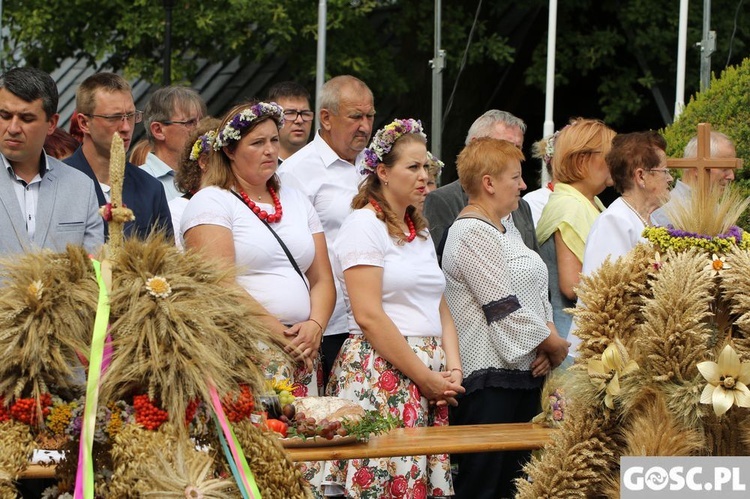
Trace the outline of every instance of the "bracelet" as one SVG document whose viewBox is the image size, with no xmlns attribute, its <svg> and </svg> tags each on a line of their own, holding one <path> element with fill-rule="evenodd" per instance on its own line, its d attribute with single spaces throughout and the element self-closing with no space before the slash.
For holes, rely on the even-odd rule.
<svg viewBox="0 0 750 499">
<path fill-rule="evenodd" d="M 319 327 L 319 328 L 322 333 L 323 329 L 323 328 L 319 322 L 314 319 L 311 318 L 307 320 L 313 322 Z"/>
<path fill-rule="evenodd" d="M 454 368 L 450 369 L 450 372 L 457 371 L 459 371 L 461 374 L 463 378 L 464 375 L 464 371 L 463 373 L 462 369 L 458 368 Z"/>
</svg>

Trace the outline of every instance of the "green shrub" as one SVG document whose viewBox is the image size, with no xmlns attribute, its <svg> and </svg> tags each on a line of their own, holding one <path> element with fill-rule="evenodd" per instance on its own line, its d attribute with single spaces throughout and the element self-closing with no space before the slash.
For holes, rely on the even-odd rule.
<svg viewBox="0 0 750 499">
<path fill-rule="evenodd" d="M 750 58 L 745 58 L 741 65 L 730 67 L 723 71 L 719 79 L 712 75 L 712 81 L 709 89 L 692 97 L 677 121 L 661 131 L 668 144 L 667 155 L 671 157 L 681 157 L 685 145 L 697 132 L 697 125 L 702 122 L 710 123 L 712 129 L 727 134 L 735 143 L 738 157 L 744 160 L 743 168 L 736 173 L 736 184 L 745 192 L 750 195 L 750 131 Z M 740 221 L 740 225 L 747 230 L 750 229 L 750 213 L 746 212 Z"/>
</svg>

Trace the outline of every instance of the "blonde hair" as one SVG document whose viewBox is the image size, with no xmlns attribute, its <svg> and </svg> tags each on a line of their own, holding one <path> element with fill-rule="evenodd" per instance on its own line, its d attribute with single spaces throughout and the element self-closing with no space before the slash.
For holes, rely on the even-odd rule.
<svg viewBox="0 0 750 499">
<path fill-rule="evenodd" d="M 486 137 L 482 137 L 471 141 L 460 153 L 457 159 L 457 171 L 461 186 L 470 197 L 475 196 L 480 192 L 482 179 L 485 175 L 496 176 L 502 174 L 514 160 L 520 161 L 524 159 L 523 152 L 510 142 Z"/>
<path fill-rule="evenodd" d="M 605 156 L 611 150 L 611 143 L 616 133 L 600 120 L 578 118 L 571 121 L 569 125 L 563 128 L 554 142 L 555 151 L 552 160 L 553 175 L 557 181 L 564 183 L 572 183 L 582 180 L 588 176 L 588 160 L 592 154 L 599 153 Z"/>
<path fill-rule="evenodd" d="M 201 187 L 216 186 L 226 190 L 230 190 L 238 184 L 237 180 L 231 169 L 231 163 L 222 146 L 221 150 L 211 152 L 208 157 L 206 166 L 206 170 L 202 177 Z M 240 140 L 253 130 L 260 124 L 268 120 L 272 120 L 278 126 L 279 123 L 274 116 L 265 115 L 252 122 L 248 127 L 241 130 L 239 140 L 234 141 L 225 147 L 231 151 L 235 150 Z M 222 120 L 220 125 L 216 128 L 217 132 L 222 131 L 225 127 L 236 115 L 258 103 L 260 101 L 252 101 L 237 105 L 228 112 Z M 278 192 L 280 188 L 280 180 L 275 172 L 268 182 L 269 186 Z"/>
<path fill-rule="evenodd" d="M 372 199 L 378 203 L 382 211 L 376 212 L 376 217 L 385 223 L 390 236 L 396 239 L 399 244 L 403 244 L 406 238 L 401 227 L 401 222 L 386 200 L 383 194 L 383 186 L 377 173 L 371 173 L 361 184 L 358 192 L 352 200 L 352 209 L 359 209 L 365 207 Z M 391 151 L 384 156 L 382 163 L 387 169 L 392 168 L 400 156 L 400 151 L 404 145 L 413 142 L 421 143 L 426 145 L 426 139 L 421 134 L 411 133 L 402 136 L 396 140 Z M 428 238 L 423 230 L 427 228 L 427 223 L 414 206 L 409 206 L 406 211 L 413 223 L 418 235 L 422 239 Z"/>
</svg>

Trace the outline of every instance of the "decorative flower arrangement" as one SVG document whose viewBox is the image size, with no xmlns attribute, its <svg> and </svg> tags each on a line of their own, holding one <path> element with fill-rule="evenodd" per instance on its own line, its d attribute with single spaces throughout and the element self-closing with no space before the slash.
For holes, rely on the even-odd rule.
<svg viewBox="0 0 750 499">
<path fill-rule="evenodd" d="M 374 173 L 379 163 L 383 160 L 384 156 L 390 152 L 393 146 L 398 139 L 407 134 L 414 133 L 426 138 L 421 121 L 412 119 L 396 119 L 376 132 L 369 147 L 364 151 L 365 155 L 364 166 L 362 173 Z"/>
<path fill-rule="evenodd" d="M 433 155 L 430 151 L 427 151 L 428 166 L 431 172 L 434 171 L 435 178 L 439 177 L 444 167 L 444 162 L 439 159 Z"/>
<path fill-rule="evenodd" d="M 213 145 L 217 135 L 217 133 L 215 130 L 211 130 L 206 133 L 200 136 L 195 142 L 192 147 L 189 159 L 193 161 L 198 161 L 201 154 L 210 152 L 213 148 Z"/>
<path fill-rule="evenodd" d="M 168 281 L 164 278 L 160 276 L 153 276 L 145 281 L 145 286 L 148 291 L 150 295 L 156 298 L 166 298 L 171 295 L 172 289 Z"/>
<path fill-rule="evenodd" d="M 588 372 L 592 382 L 600 391 L 604 391 L 605 395 L 604 401 L 606 406 L 610 409 L 614 409 L 614 398 L 620 394 L 620 378 L 632 373 L 639 368 L 638 364 L 630 358 L 624 345 L 616 339 L 603 351 L 601 360 L 595 359 L 588 360 Z"/>
<path fill-rule="evenodd" d="M 548 166 L 551 165 L 552 160 L 554 153 L 554 142 L 560 134 L 560 131 L 556 131 L 554 134 L 548 137 L 545 143 L 545 147 L 544 154 L 542 157 L 543 162 Z"/>
<path fill-rule="evenodd" d="M 706 361 L 697 364 L 697 368 L 708 383 L 702 391 L 700 402 L 704 404 L 712 404 L 715 413 L 718 418 L 726 413 L 734 404 L 740 407 L 750 407 L 750 391 L 747 386 L 750 382 L 750 362 L 741 362 L 738 354 L 731 345 L 726 345 L 719 356 L 718 362 Z"/>
<path fill-rule="evenodd" d="M 713 237 L 669 227 L 648 227 L 644 229 L 643 236 L 656 245 L 663 251 L 670 249 L 677 251 L 683 251 L 693 247 L 701 248 L 712 253 L 725 253 L 736 245 L 741 249 L 750 249 L 750 235 L 737 226 L 732 226 L 727 232 Z"/>
<path fill-rule="evenodd" d="M 724 270 L 732 269 L 731 265 L 726 262 L 726 256 L 719 256 L 713 252 L 711 260 L 705 265 L 704 269 L 710 272 L 714 277 L 719 275 Z"/>
<path fill-rule="evenodd" d="M 217 151 L 226 146 L 241 139 L 241 132 L 247 128 L 258 119 L 264 117 L 272 117 L 277 123 L 279 129 L 283 127 L 284 121 L 283 108 L 275 102 L 260 102 L 245 109 L 238 113 L 230 120 L 216 137 L 213 143 L 213 149 Z"/>
</svg>

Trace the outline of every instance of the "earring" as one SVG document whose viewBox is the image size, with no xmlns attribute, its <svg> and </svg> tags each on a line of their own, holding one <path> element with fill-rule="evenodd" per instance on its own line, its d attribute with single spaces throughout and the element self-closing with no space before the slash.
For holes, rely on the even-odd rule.
<svg viewBox="0 0 750 499">
<path fill-rule="evenodd" d="M 388 181 L 385 181 L 384 184 L 386 186 L 388 186 L 389 185 Z"/>
</svg>

